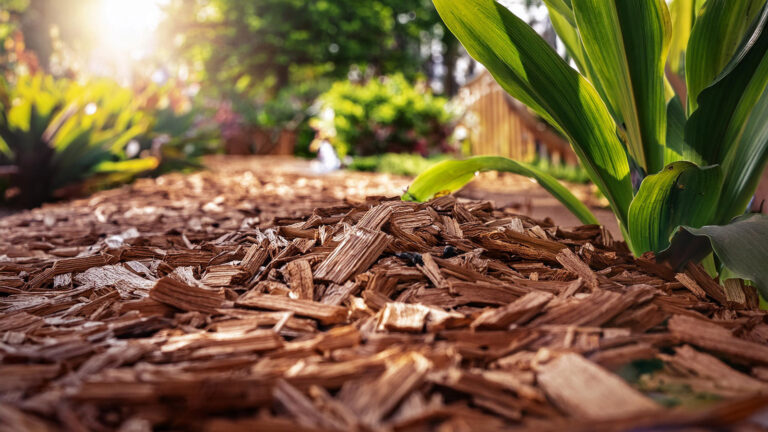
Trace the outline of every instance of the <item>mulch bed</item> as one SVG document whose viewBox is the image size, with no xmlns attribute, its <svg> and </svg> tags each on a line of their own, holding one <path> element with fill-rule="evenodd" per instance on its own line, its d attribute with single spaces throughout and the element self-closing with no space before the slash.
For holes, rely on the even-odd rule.
<svg viewBox="0 0 768 432">
<path fill-rule="evenodd" d="M 648 258 L 636 259 L 605 230 L 595 225 L 564 229 L 479 201 L 460 201 L 447 195 L 426 204 L 403 203 L 393 198 L 372 197 L 364 200 L 326 199 L 314 192 L 271 204 L 264 189 L 254 192 L 253 177 L 224 184 L 202 175 L 167 177 L 96 195 L 91 199 L 0 220 L 0 430 L 368 430 L 596 430 L 727 425 L 745 430 L 761 430 L 750 420 L 768 401 L 768 325 L 754 288 L 732 283 L 723 289 L 696 265 L 678 274 Z"/>
</svg>

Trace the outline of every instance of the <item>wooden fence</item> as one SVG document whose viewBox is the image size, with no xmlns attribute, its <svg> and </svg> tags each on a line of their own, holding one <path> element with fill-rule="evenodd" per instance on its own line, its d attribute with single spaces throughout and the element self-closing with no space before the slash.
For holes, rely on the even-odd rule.
<svg viewBox="0 0 768 432">
<path fill-rule="evenodd" d="M 498 85 L 489 73 L 484 71 L 463 87 L 458 96 L 462 104 L 468 108 L 464 123 L 470 131 L 471 153 L 475 155 L 495 155 L 504 156 L 523 161 L 530 161 L 536 157 L 537 153 L 542 157 L 546 157 L 556 162 L 561 162 L 576 165 L 579 161 L 567 142 L 543 123 L 520 102 L 512 98 Z"/>
</svg>

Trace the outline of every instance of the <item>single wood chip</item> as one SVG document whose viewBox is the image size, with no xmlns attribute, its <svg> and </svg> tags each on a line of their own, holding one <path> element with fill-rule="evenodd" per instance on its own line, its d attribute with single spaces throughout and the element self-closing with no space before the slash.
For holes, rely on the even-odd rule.
<svg viewBox="0 0 768 432">
<path fill-rule="evenodd" d="M 650 413 L 660 408 L 654 402 L 631 387 L 620 378 L 577 354 L 565 354 L 539 368 L 537 378 L 538 384 L 552 401 L 567 414 L 577 417 L 581 416 L 594 420 L 608 420 Z"/>
<path fill-rule="evenodd" d="M 523 324 L 531 319 L 541 311 L 554 297 L 552 294 L 539 291 L 533 291 L 505 306 L 499 308 L 486 310 L 472 322 L 471 327 L 479 329 L 494 329 L 499 330 L 508 328 L 511 324 Z"/>
<path fill-rule="evenodd" d="M 284 269 L 291 290 L 299 299 L 314 300 L 314 285 L 312 271 L 309 261 L 305 259 L 303 260 L 297 260 L 289 262 Z"/>
<path fill-rule="evenodd" d="M 386 371 L 377 379 L 364 384 L 343 395 L 341 401 L 357 414 L 362 423 L 374 428 L 379 425 L 383 417 L 394 409 L 399 402 L 423 381 L 425 375 L 431 365 L 430 361 L 420 354 L 413 352 L 397 357 L 388 367 Z"/>
<path fill-rule="evenodd" d="M 686 270 L 685 272 L 691 279 L 695 281 L 702 290 L 706 292 L 707 295 L 722 305 L 727 305 L 727 301 L 723 287 L 709 276 L 705 270 L 698 264 L 690 262 L 686 266 Z"/>
<path fill-rule="evenodd" d="M 381 314 L 379 325 L 379 330 L 390 330 L 412 332 L 421 332 L 424 328 L 429 309 L 419 304 L 411 304 L 391 302 L 386 304 Z"/>
<path fill-rule="evenodd" d="M 232 285 L 245 278 L 247 274 L 237 266 L 229 265 L 215 265 L 207 267 L 206 271 L 201 280 L 203 284 L 213 287 L 227 287 Z"/>
<path fill-rule="evenodd" d="M 297 422 L 308 428 L 313 428 L 333 430 L 344 430 L 346 425 L 342 422 L 321 412 L 312 402 L 309 398 L 296 388 L 288 383 L 284 380 L 279 380 L 274 388 L 274 398 L 295 418 Z"/>
<path fill-rule="evenodd" d="M 746 307 L 747 303 L 747 298 L 744 290 L 742 281 L 738 279 L 726 279 L 722 285 L 725 291 L 726 301 L 731 305 L 737 307 Z"/>
<path fill-rule="evenodd" d="M 241 269 L 250 277 L 251 277 L 257 273 L 261 267 L 266 261 L 269 256 L 269 252 L 262 242 L 262 244 L 254 244 L 249 247 L 243 259 L 240 264 Z"/>
<path fill-rule="evenodd" d="M 324 304 L 310 300 L 300 299 L 269 295 L 253 294 L 249 295 L 247 294 L 236 302 L 237 306 L 251 307 L 256 308 L 280 311 L 290 311 L 298 315 L 316 319 L 324 324 L 333 324 L 343 322 L 347 319 L 347 309 L 343 307 Z"/>
<path fill-rule="evenodd" d="M 439 268 L 431 254 L 427 253 L 421 255 L 423 263 L 423 265 L 419 265 L 417 266 L 432 283 L 435 287 L 440 288 L 445 288 L 449 285 L 446 280 L 441 273 Z"/>
<path fill-rule="evenodd" d="M 316 270 L 315 278 L 322 280 L 328 280 L 338 284 L 342 284 L 352 277 L 368 269 L 384 250 L 391 240 L 390 236 L 383 232 L 360 228 L 356 228 L 347 234 L 345 238 Z"/>
<path fill-rule="evenodd" d="M 222 306 L 225 300 L 225 294 L 223 289 L 214 290 L 201 288 L 196 286 L 191 286 L 173 277 L 164 277 L 156 282 L 149 294 L 150 298 L 154 300 L 177 308 L 186 311 L 195 311 L 209 313 L 213 313 Z"/>
<path fill-rule="evenodd" d="M 692 292 L 697 298 L 702 299 L 706 299 L 706 292 L 687 274 L 683 273 L 679 273 L 675 275 L 675 279 L 679 282 L 686 288 Z"/>
<path fill-rule="evenodd" d="M 598 289 L 599 285 L 597 276 L 587 264 L 572 251 L 566 248 L 561 250 L 556 257 L 557 261 L 567 270 L 575 274 L 580 278 L 593 290 Z"/>
</svg>

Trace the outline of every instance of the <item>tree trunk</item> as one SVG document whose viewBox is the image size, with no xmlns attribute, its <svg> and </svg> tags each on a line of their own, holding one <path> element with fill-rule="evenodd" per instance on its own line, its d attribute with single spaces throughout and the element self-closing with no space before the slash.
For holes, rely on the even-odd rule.
<svg viewBox="0 0 768 432">
<path fill-rule="evenodd" d="M 449 36 L 446 42 L 446 52 L 444 58 L 444 64 L 446 72 L 443 81 L 444 92 L 446 96 L 451 97 L 455 96 L 458 91 L 458 87 L 455 75 L 456 65 L 459 55 L 459 47 L 458 40 L 451 36 Z"/>
</svg>

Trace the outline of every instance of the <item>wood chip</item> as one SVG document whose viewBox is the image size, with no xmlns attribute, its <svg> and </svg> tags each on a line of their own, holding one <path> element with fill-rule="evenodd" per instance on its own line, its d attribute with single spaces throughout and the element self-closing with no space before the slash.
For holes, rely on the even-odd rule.
<svg viewBox="0 0 768 432">
<path fill-rule="evenodd" d="M 382 312 L 379 322 L 379 328 L 381 329 L 411 332 L 421 332 L 424 328 L 429 309 L 417 304 L 394 303 L 387 303 Z"/>
<path fill-rule="evenodd" d="M 576 354 L 565 354 L 539 368 L 536 380 L 550 399 L 567 414 L 594 420 L 606 420 L 639 415 L 649 415 L 660 407 L 624 382 L 621 378 L 608 372 L 602 368 Z"/>
<path fill-rule="evenodd" d="M 597 275 L 591 270 L 589 266 L 585 263 L 573 252 L 569 249 L 564 249 L 557 254 L 557 261 L 566 269 L 570 271 L 582 279 L 593 290 L 598 289 L 599 285 Z"/>
<path fill-rule="evenodd" d="M 523 324 L 527 322 L 540 312 L 554 297 L 551 293 L 533 291 L 507 305 L 500 308 L 486 310 L 472 322 L 472 328 L 485 329 L 505 329 L 514 324 Z"/>
<path fill-rule="evenodd" d="M 216 290 L 206 289 L 188 285 L 175 278 L 169 277 L 164 277 L 156 282 L 149 294 L 150 298 L 154 300 L 177 308 L 186 311 L 196 311 L 208 313 L 213 313 L 224 304 L 225 298 L 224 290 Z"/>
<path fill-rule="evenodd" d="M 291 290 L 299 299 L 314 300 L 314 286 L 311 266 L 307 260 L 296 260 L 288 263 L 285 267 L 287 278 Z"/>
<path fill-rule="evenodd" d="M 347 309 L 343 307 L 324 304 L 310 300 L 298 299 L 269 295 L 256 295 L 247 295 L 243 298 L 238 300 L 236 304 L 240 306 L 272 310 L 293 312 L 298 315 L 316 319 L 324 324 L 334 324 L 346 321 L 347 317 Z"/>
<path fill-rule="evenodd" d="M 670 318 L 668 325 L 670 332 L 684 342 L 694 345 L 706 350 L 710 350 L 737 360 L 764 364 L 768 363 L 768 346 L 744 340 L 733 336 L 730 331 L 713 323 L 683 315 L 677 315 Z"/>
<path fill-rule="evenodd" d="M 381 254 L 390 242 L 391 237 L 383 232 L 360 228 L 356 228 L 350 232 L 318 268 L 315 274 L 316 279 L 328 280 L 338 284 L 342 284 L 352 277 L 368 269 Z"/>
</svg>

